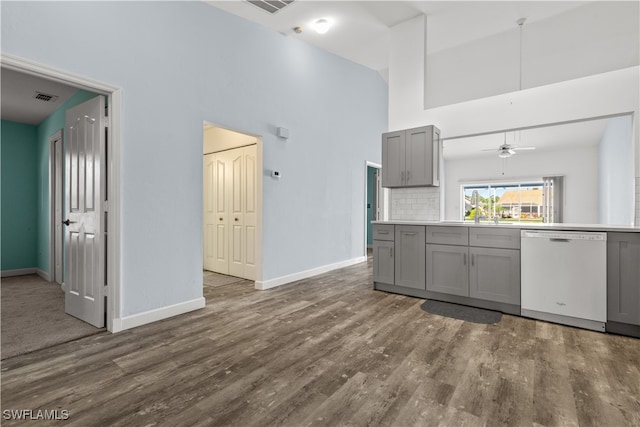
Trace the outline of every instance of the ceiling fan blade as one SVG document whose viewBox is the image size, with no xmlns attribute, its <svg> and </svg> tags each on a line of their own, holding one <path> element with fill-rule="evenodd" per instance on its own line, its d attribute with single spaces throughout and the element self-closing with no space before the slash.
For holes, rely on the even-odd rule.
<svg viewBox="0 0 640 427">
<path fill-rule="evenodd" d="M 496 148 L 493 148 L 489 149 L 482 149 L 479 151 L 499 151 L 500 149 L 501 148 L 495 149 Z"/>
<path fill-rule="evenodd" d="M 537 148 L 533 146 L 524 146 L 522 147 L 512 147 L 512 149 L 517 150 L 534 150 Z"/>
</svg>

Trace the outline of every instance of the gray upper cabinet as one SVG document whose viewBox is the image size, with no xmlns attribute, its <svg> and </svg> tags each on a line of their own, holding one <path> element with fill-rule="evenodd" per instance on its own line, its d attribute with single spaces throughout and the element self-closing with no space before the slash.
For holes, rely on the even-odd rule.
<svg viewBox="0 0 640 427">
<path fill-rule="evenodd" d="M 520 291 L 520 251 L 511 249 L 501 249 L 478 247 L 469 247 L 470 261 L 470 274 L 469 297 L 517 305 L 521 304 Z"/>
<path fill-rule="evenodd" d="M 611 321 L 635 325 L 640 325 L 640 233 L 608 233 L 607 238 L 607 319 Z"/>
<path fill-rule="evenodd" d="M 434 125 L 382 134 L 382 187 L 407 187 L 440 186 L 440 167 L 441 151 L 440 132 Z"/>
<path fill-rule="evenodd" d="M 382 187 L 401 187 L 404 185 L 405 169 L 405 131 L 399 131 L 382 134 Z"/>
<path fill-rule="evenodd" d="M 395 225 L 395 285 L 425 290 L 425 226 L 420 226 Z"/>
<path fill-rule="evenodd" d="M 454 295 L 469 296 L 468 247 L 464 246 L 443 245 L 437 244 L 426 244 L 426 270 L 427 274 L 426 283 L 426 290 L 431 291 Z"/>
</svg>

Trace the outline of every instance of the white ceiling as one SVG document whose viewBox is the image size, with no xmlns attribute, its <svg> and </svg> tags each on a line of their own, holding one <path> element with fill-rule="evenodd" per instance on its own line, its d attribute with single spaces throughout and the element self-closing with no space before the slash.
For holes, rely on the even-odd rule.
<svg viewBox="0 0 640 427">
<path fill-rule="evenodd" d="M 2 119 L 25 124 L 38 125 L 75 93 L 78 89 L 63 84 L 2 68 L 0 76 L 1 84 L 1 105 L 0 110 Z M 34 98 L 36 91 L 57 96 L 57 100 L 50 102 L 43 102 Z"/>
<path fill-rule="evenodd" d="M 525 16 L 528 23 L 539 21 L 581 6 L 589 2 L 579 1 L 314 1 L 297 0 L 273 15 L 243 0 L 210 1 L 206 3 L 281 33 L 298 39 L 385 74 L 388 65 L 390 32 L 392 26 L 422 14 L 427 14 L 427 52 L 432 53 L 470 42 L 474 40 L 517 28 L 516 20 Z M 330 31 L 322 36 L 311 29 L 311 24 L 321 18 L 331 20 L 334 24 Z M 303 28 L 302 33 L 296 34 L 292 29 L 298 26 Z"/>
<path fill-rule="evenodd" d="M 536 146 L 536 152 L 544 152 L 570 149 L 574 147 L 594 147 L 599 144 L 609 119 L 599 119 L 594 120 L 515 131 L 506 132 L 506 143 L 518 146 Z M 485 149 L 497 149 L 505 140 L 505 133 L 501 132 L 487 135 L 447 140 L 444 141 L 443 156 L 446 160 L 465 158 L 489 156 L 497 156 L 497 151 L 481 151 Z M 516 155 L 525 157 L 530 151 L 520 151 Z"/>
</svg>

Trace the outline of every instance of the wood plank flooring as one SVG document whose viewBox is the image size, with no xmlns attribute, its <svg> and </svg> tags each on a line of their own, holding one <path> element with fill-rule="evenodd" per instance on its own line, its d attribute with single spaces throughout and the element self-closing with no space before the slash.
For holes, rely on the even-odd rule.
<svg viewBox="0 0 640 427">
<path fill-rule="evenodd" d="M 426 313 L 419 308 L 422 300 L 371 290 L 371 262 L 354 266 L 267 291 L 255 291 L 250 281 L 204 288 L 208 306 L 202 310 L 117 334 L 98 335 L 2 361 L 2 409 L 69 410 L 68 421 L 2 421 L 2 425 L 143 426 L 483 426 L 509 425 L 518 426 L 640 426 L 640 340 L 604 334 L 506 315 L 495 325 L 474 324 Z"/>
</svg>

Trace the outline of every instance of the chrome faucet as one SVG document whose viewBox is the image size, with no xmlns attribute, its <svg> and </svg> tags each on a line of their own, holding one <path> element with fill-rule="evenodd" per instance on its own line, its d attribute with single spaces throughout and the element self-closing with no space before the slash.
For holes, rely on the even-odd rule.
<svg viewBox="0 0 640 427">
<path fill-rule="evenodd" d="M 480 215 L 478 203 L 478 199 L 479 195 L 477 191 L 478 190 L 473 190 L 471 198 L 471 203 L 474 207 L 475 205 L 474 223 L 479 223 L 480 221 Z"/>
</svg>

